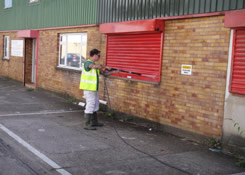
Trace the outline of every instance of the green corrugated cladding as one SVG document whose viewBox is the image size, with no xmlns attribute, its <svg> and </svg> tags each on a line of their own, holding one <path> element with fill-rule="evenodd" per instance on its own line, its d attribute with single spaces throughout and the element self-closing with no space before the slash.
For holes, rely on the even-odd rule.
<svg viewBox="0 0 245 175">
<path fill-rule="evenodd" d="M 37 3 L 29 3 L 29 0 L 13 0 L 13 4 L 12 8 L 4 9 L 4 0 L 0 0 L 0 30 L 3 31 L 13 30 L 32 29 L 48 28 L 53 27 L 71 26 L 92 24 L 96 24 L 97 12 L 97 0 L 41 0 Z"/>
<path fill-rule="evenodd" d="M 245 9 L 245 0 L 98 0 L 99 13 L 98 18 L 99 23 L 114 22 L 137 20 L 150 19 L 158 17 L 163 17 L 178 16 L 187 15 L 208 13 L 224 11 L 232 10 Z"/>
<path fill-rule="evenodd" d="M 47 28 L 54 27 L 71 26 L 91 24 L 111 22 L 115 22 L 135 20 L 150 19 L 158 17 L 178 16 L 185 15 L 199 14 L 231 10 L 244 9 L 245 7 L 245 0 L 40 0 L 40 2 L 30 4 L 28 0 L 13 0 L 13 8 L 4 9 L 4 0 L 0 0 L 0 31 L 14 30 Z"/>
</svg>

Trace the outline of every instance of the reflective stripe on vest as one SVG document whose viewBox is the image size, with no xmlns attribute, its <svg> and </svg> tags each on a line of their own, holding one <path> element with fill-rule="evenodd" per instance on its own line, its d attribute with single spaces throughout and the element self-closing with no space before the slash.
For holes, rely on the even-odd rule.
<svg viewBox="0 0 245 175">
<path fill-rule="evenodd" d="M 86 75 L 96 76 L 96 72 L 95 71 L 91 73 L 87 72 L 84 71 L 83 74 Z"/>
<path fill-rule="evenodd" d="M 85 80 L 81 79 L 81 82 L 89 83 L 93 84 L 94 82 L 96 85 L 97 81 L 95 81 Z"/>
<path fill-rule="evenodd" d="M 80 89 L 93 91 L 97 91 L 97 75 L 96 70 L 98 73 L 99 76 L 99 70 L 95 69 L 90 69 L 90 71 L 86 71 L 85 68 L 84 63 L 83 66 L 83 70 L 81 76 L 80 85 Z M 92 60 L 87 60 L 90 61 Z"/>
</svg>

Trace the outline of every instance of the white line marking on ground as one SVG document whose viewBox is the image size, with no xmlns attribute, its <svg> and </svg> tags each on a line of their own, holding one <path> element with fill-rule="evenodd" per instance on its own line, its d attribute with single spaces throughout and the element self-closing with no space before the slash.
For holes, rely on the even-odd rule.
<svg viewBox="0 0 245 175">
<path fill-rule="evenodd" d="M 6 87 L 2 86 L 4 87 L 0 87 L 0 90 L 4 89 L 8 89 L 13 87 L 17 87 L 14 85 L 12 86 L 4 86 Z"/>
<path fill-rule="evenodd" d="M 53 168 L 57 170 L 56 171 L 63 175 L 73 175 L 60 167 L 62 166 L 60 166 L 43 154 L 26 142 L 21 138 L 15 134 L 7 128 L 4 125 L 0 124 L 0 128 L 4 131 L 10 136 L 15 139 L 15 140 L 21 144 L 30 151 L 38 157 L 49 165 Z"/>
<path fill-rule="evenodd" d="M 31 113 L 22 113 L 8 114 L 1 114 L 0 117 L 5 116 L 19 116 L 34 115 L 40 115 L 53 114 L 68 113 L 83 112 L 84 110 L 69 111 L 66 111 L 60 110 L 58 111 L 43 111 Z"/>
</svg>

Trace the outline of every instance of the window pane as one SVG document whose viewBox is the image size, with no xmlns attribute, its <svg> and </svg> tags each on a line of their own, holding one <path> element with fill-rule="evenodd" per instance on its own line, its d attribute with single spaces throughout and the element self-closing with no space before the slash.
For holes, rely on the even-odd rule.
<svg viewBox="0 0 245 175">
<path fill-rule="evenodd" d="M 82 48 L 81 53 L 81 57 L 82 55 L 81 59 L 81 63 L 85 62 L 87 47 L 87 33 L 83 33 L 82 36 L 82 46 L 81 50 Z"/>
<path fill-rule="evenodd" d="M 66 46 L 65 48 L 66 44 L 66 36 L 60 36 L 60 65 L 65 65 L 65 53 L 66 55 L 65 51 L 66 52 L 65 50 Z"/>
<path fill-rule="evenodd" d="M 4 58 L 8 58 L 9 56 L 9 37 L 8 36 L 4 36 Z"/>
<path fill-rule="evenodd" d="M 5 8 L 13 7 L 12 6 L 12 0 L 5 0 Z"/>
<path fill-rule="evenodd" d="M 81 34 L 76 35 L 74 34 L 72 35 L 68 35 L 67 50 L 67 66 L 75 67 L 79 68 L 81 64 L 80 58 L 81 46 Z"/>
<path fill-rule="evenodd" d="M 4 39 L 4 57 L 8 56 L 6 55 L 7 53 L 7 41 L 5 36 Z"/>
<path fill-rule="evenodd" d="M 71 33 L 69 34 L 61 34 L 59 44 L 60 44 L 59 51 L 59 65 L 62 65 L 66 67 L 76 68 L 80 68 L 82 67 L 82 63 L 86 61 L 85 58 L 86 58 L 87 46 L 87 33 Z"/>
<path fill-rule="evenodd" d="M 8 6 L 8 0 L 5 0 L 5 8 L 9 7 Z"/>
</svg>

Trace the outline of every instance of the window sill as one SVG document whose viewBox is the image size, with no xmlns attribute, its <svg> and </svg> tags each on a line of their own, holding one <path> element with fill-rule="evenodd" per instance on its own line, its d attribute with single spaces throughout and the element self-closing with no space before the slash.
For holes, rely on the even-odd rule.
<svg viewBox="0 0 245 175">
<path fill-rule="evenodd" d="M 39 5 L 40 4 L 39 0 L 38 2 L 29 2 L 29 6 Z"/>
<path fill-rule="evenodd" d="M 77 73 L 81 73 L 82 70 L 80 69 L 75 69 L 61 66 L 56 66 L 56 70 L 64 71 Z"/>
<path fill-rule="evenodd" d="M 9 58 L 2 58 L 3 61 L 9 61 Z"/>
</svg>

